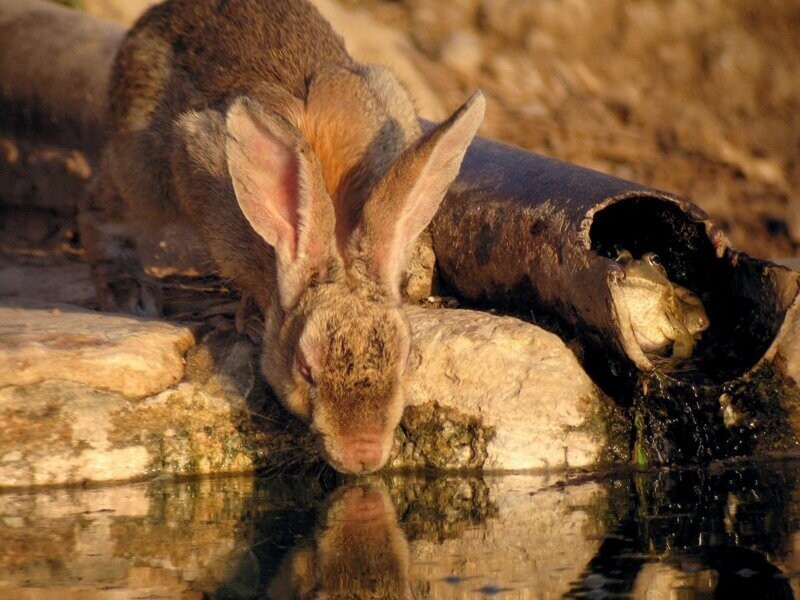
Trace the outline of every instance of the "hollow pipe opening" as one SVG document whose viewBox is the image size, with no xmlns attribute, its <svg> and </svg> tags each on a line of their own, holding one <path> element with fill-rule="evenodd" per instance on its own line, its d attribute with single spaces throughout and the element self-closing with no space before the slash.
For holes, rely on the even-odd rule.
<svg viewBox="0 0 800 600">
<path fill-rule="evenodd" d="M 782 276 L 775 266 L 746 256 L 730 248 L 705 215 L 677 198 L 637 195 L 613 200 L 592 213 L 588 234 L 591 251 L 615 263 L 621 251 L 627 251 L 637 259 L 649 253 L 657 255 L 670 281 L 690 290 L 701 300 L 710 324 L 699 336 L 690 357 L 683 360 L 673 360 L 667 351 L 644 353 L 655 368 L 678 380 L 698 384 L 719 384 L 744 375 L 767 354 L 797 293 L 797 284 Z"/>
</svg>

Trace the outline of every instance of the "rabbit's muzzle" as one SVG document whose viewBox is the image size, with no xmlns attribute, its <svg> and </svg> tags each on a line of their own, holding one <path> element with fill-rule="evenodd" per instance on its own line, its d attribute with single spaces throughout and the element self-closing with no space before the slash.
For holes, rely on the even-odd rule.
<svg viewBox="0 0 800 600">
<path fill-rule="evenodd" d="M 336 448 L 328 448 L 329 444 L 325 444 L 324 450 L 327 457 L 337 469 L 347 473 L 359 474 L 372 472 L 381 468 L 386 462 L 391 445 L 386 443 L 386 436 L 382 434 L 360 434 L 355 436 L 341 436 L 335 443 Z"/>
</svg>

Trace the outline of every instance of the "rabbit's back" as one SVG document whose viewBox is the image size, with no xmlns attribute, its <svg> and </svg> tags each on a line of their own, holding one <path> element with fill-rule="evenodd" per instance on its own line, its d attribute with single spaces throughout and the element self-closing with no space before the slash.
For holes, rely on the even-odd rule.
<svg viewBox="0 0 800 600">
<path fill-rule="evenodd" d="M 224 107 L 231 99 L 241 95 L 258 96 L 258 89 L 276 87 L 301 100 L 306 92 L 308 79 L 317 71 L 331 65 L 352 66 L 353 61 L 346 51 L 343 42 L 313 6 L 304 0 L 171 0 L 151 8 L 132 28 L 119 50 L 112 75 L 111 98 L 112 129 L 139 130 L 161 111 L 173 116 L 189 108 Z"/>
</svg>

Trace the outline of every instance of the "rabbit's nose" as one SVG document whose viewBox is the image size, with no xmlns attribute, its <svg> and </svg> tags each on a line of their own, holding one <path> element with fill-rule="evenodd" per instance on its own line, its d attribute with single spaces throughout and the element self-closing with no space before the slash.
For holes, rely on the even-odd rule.
<svg viewBox="0 0 800 600">
<path fill-rule="evenodd" d="M 374 471 L 382 467 L 385 461 L 383 438 L 378 434 L 364 434 L 353 437 L 346 437 L 342 439 L 342 454 L 343 464 L 348 471 L 355 473 Z"/>
</svg>

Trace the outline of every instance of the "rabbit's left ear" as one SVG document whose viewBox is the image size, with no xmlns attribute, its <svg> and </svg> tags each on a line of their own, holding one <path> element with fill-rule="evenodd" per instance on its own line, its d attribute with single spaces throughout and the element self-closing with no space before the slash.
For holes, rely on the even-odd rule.
<svg viewBox="0 0 800 600">
<path fill-rule="evenodd" d="M 228 168 L 238 204 L 253 229 L 275 250 L 279 291 L 282 307 L 292 306 L 304 289 L 311 275 L 324 269 L 332 251 L 335 219 L 332 204 L 322 181 L 318 163 L 300 136 L 290 131 L 288 123 L 249 99 L 241 98 L 232 105 L 226 117 L 227 140 L 226 153 Z"/>
<path fill-rule="evenodd" d="M 464 156 L 484 117 L 485 99 L 479 90 L 447 120 L 422 137 L 420 141 L 402 154 L 379 183 L 365 204 L 362 219 L 351 240 L 351 248 L 358 256 L 366 261 L 369 272 L 396 298 L 400 298 L 399 285 L 400 274 L 405 264 L 405 254 L 410 245 L 433 218 L 448 188 L 458 174 Z"/>
</svg>

